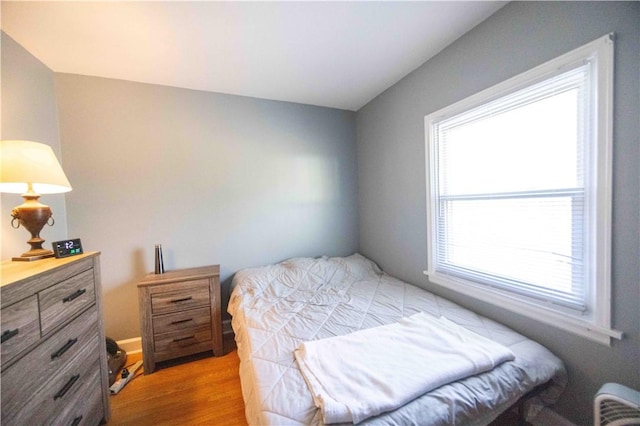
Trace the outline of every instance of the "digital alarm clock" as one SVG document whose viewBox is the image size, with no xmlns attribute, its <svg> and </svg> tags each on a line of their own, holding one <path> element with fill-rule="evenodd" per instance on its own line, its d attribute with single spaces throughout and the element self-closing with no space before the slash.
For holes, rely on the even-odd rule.
<svg viewBox="0 0 640 426">
<path fill-rule="evenodd" d="M 83 252 L 81 241 L 78 237 L 77 239 L 73 239 L 57 241 L 52 243 L 53 249 L 54 254 L 56 258 L 60 258 L 72 256 L 84 253 Z"/>
</svg>

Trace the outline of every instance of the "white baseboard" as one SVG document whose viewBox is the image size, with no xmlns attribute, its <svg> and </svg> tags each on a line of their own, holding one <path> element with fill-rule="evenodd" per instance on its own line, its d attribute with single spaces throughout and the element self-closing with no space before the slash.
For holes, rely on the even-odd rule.
<svg viewBox="0 0 640 426">
<path fill-rule="evenodd" d="M 141 337 L 132 338 L 118 341 L 117 342 L 118 346 L 122 349 L 128 354 L 138 353 L 142 352 L 142 346 Z"/>
<path fill-rule="evenodd" d="M 540 412 L 531 422 L 534 426 L 577 426 L 570 421 L 549 408 L 543 408 Z"/>
<path fill-rule="evenodd" d="M 127 354 L 131 354 L 138 353 L 142 352 L 142 346 L 141 337 L 136 337 L 134 338 L 126 339 L 117 341 L 118 346 L 124 350 Z M 223 330 L 223 334 L 225 335 L 233 332 L 231 326 L 231 320 L 225 320 L 222 322 Z"/>
</svg>

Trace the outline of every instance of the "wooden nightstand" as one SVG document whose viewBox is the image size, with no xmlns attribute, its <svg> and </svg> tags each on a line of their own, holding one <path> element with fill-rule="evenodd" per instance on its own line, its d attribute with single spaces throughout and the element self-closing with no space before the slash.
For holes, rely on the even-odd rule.
<svg viewBox="0 0 640 426">
<path fill-rule="evenodd" d="M 145 374 L 152 374 L 156 368 L 156 363 L 188 355 L 212 350 L 215 356 L 223 356 L 223 346 L 219 272 L 219 265 L 169 271 L 162 274 L 149 273 L 139 282 L 138 287 L 144 370 Z"/>
</svg>

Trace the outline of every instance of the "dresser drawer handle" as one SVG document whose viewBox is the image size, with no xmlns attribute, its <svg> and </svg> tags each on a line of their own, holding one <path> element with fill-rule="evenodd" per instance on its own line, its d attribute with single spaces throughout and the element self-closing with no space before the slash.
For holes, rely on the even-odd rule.
<svg viewBox="0 0 640 426">
<path fill-rule="evenodd" d="M 68 340 L 68 342 L 57 351 L 51 355 L 51 360 L 53 360 L 60 357 L 74 345 L 78 340 L 79 339 L 76 338 Z"/>
<path fill-rule="evenodd" d="M 86 289 L 81 289 L 79 290 L 78 290 L 72 294 L 62 299 L 63 301 L 63 303 L 70 302 L 79 297 L 85 293 L 86 293 Z"/>
<path fill-rule="evenodd" d="M 194 320 L 191 318 L 187 319 L 173 321 L 172 320 L 171 325 L 175 325 L 188 322 Z"/>
<path fill-rule="evenodd" d="M 71 388 L 79 378 L 81 376 L 78 374 L 71 377 L 68 382 L 64 385 L 62 389 L 54 395 L 54 401 L 63 397 Z"/>
<path fill-rule="evenodd" d="M 19 329 L 16 329 L 12 330 L 8 330 L 3 332 L 1 336 L 1 341 L 0 343 L 5 343 L 5 342 L 19 334 Z"/>
<path fill-rule="evenodd" d="M 173 303 L 179 303 L 188 301 L 193 299 L 194 298 L 190 296 L 190 297 L 183 298 L 171 300 L 170 302 Z"/>
<path fill-rule="evenodd" d="M 74 418 L 71 424 L 71 426 L 75 426 L 79 425 L 83 417 L 82 415 L 78 416 L 79 417 Z"/>
</svg>

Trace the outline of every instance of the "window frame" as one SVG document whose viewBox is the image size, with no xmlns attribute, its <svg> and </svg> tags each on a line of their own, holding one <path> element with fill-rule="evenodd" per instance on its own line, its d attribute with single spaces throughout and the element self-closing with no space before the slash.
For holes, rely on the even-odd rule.
<svg viewBox="0 0 640 426">
<path fill-rule="evenodd" d="M 611 338 L 622 339 L 622 333 L 611 328 L 611 229 L 612 189 L 613 89 L 614 34 L 611 33 L 532 69 L 435 112 L 425 116 L 426 211 L 427 215 L 427 270 L 423 272 L 428 276 L 430 282 L 585 337 L 603 344 L 611 345 Z M 592 150 L 587 158 L 593 178 L 585 183 L 586 195 L 593 194 L 586 214 L 594 214 L 596 219 L 588 221 L 591 225 L 585 236 L 587 240 L 585 244 L 594 263 L 587 286 L 587 298 L 588 312 L 581 314 L 538 300 L 485 284 L 477 283 L 436 271 L 435 236 L 437 232 L 437 169 L 430 160 L 436 161 L 433 124 L 488 103 L 548 79 L 586 60 L 592 64 L 592 76 L 595 89 L 591 99 L 593 117 L 591 134 L 596 140 L 590 142 Z"/>
</svg>

